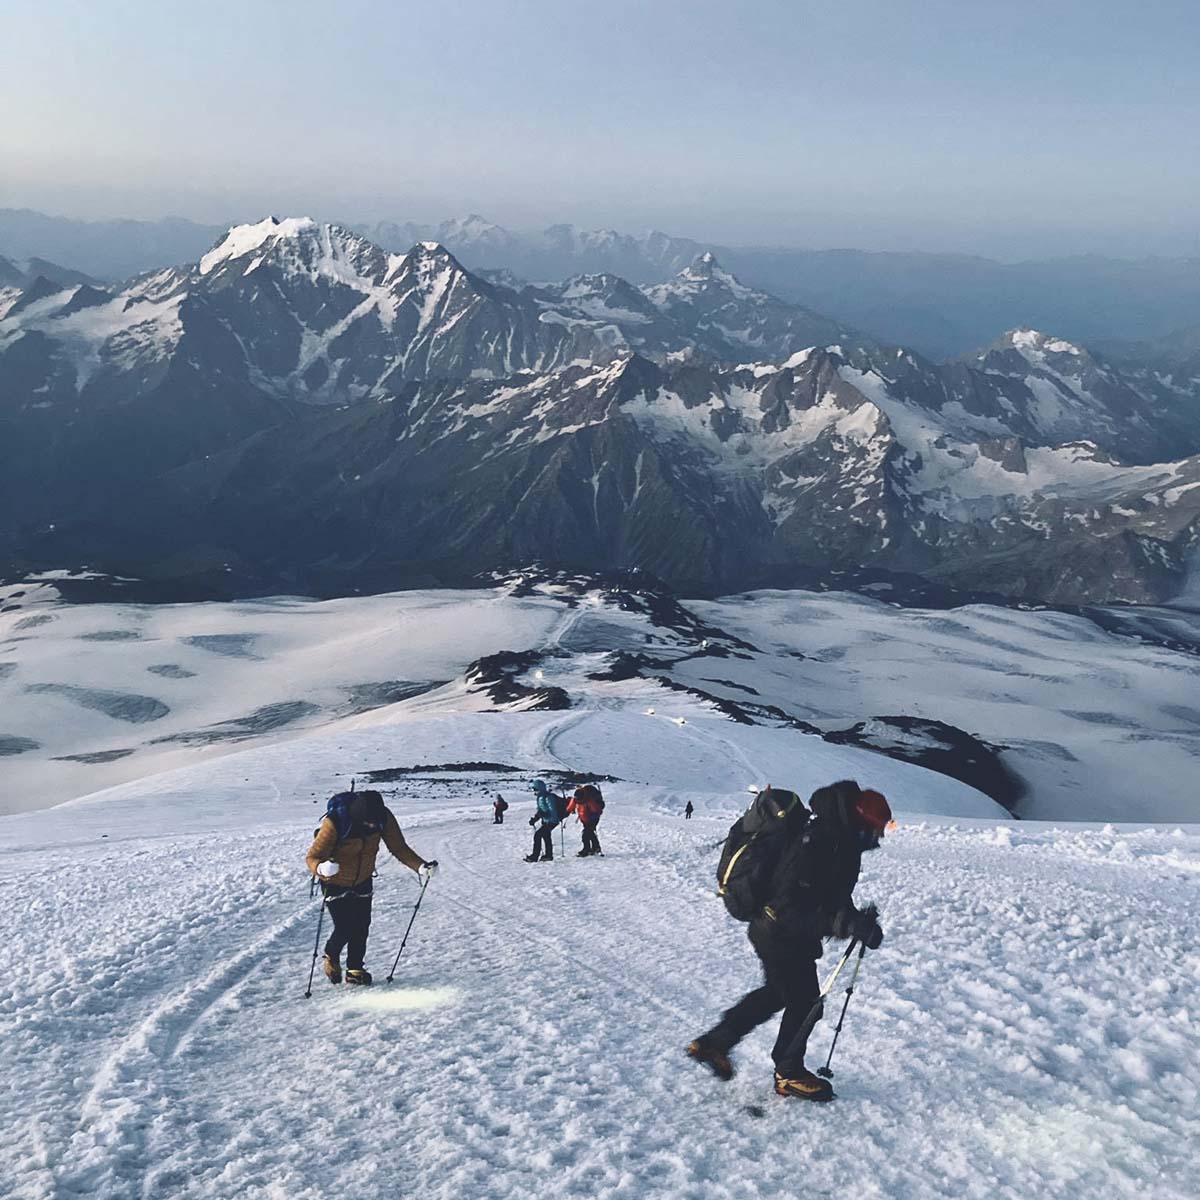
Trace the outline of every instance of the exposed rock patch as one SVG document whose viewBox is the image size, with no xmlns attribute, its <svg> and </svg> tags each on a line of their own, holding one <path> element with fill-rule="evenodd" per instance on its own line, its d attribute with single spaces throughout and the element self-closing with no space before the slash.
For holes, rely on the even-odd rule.
<svg viewBox="0 0 1200 1200">
<path fill-rule="evenodd" d="M 24 688 L 27 692 L 37 694 L 58 694 L 85 708 L 101 712 L 114 719 L 133 724 L 143 724 L 159 720 L 171 713 L 169 706 L 154 698 L 138 694 L 85 688 L 61 684 L 33 684 Z"/>
</svg>

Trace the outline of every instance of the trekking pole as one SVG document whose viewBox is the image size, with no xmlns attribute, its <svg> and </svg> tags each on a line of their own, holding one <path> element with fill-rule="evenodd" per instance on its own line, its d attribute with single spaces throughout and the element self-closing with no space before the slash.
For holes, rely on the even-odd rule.
<svg viewBox="0 0 1200 1200">
<path fill-rule="evenodd" d="M 833 1074 L 830 1064 L 844 1021 L 850 998 L 854 992 L 858 974 L 866 949 L 866 943 L 860 943 L 858 955 L 845 995 L 845 999 L 838 1023 L 835 1029 L 833 1039 L 825 1065 L 817 1070 L 817 1074 L 826 1078 L 832 1078 Z"/>
<path fill-rule="evenodd" d="M 319 950 L 322 925 L 326 902 L 326 898 L 323 895 L 320 909 L 317 930 L 307 986 L 304 997 L 311 998 L 312 994 L 312 982 L 315 972 L 315 965 Z"/>
<path fill-rule="evenodd" d="M 418 899 L 414 908 L 399 950 L 390 973 L 386 978 L 388 983 L 392 981 L 402 955 L 425 893 L 427 887 L 432 876 L 427 876 L 421 887 Z"/>
<path fill-rule="evenodd" d="M 821 988 L 814 1003 L 801 1026 L 805 1037 L 809 1036 L 821 1014 L 824 1001 L 832 989 L 838 976 L 846 964 L 858 943 L 857 939 L 851 939 L 846 949 L 830 974 L 826 982 Z"/>
</svg>

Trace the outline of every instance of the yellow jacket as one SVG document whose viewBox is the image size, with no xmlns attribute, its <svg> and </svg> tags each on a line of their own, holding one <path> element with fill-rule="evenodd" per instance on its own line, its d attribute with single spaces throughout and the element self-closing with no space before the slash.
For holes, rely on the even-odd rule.
<svg viewBox="0 0 1200 1200">
<path fill-rule="evenodd" d="M 351 887 L 370 879 L 373 874 L 381 839 L 395 858 L 415 871 L 424 864 L 424 860 L 408 845 L 393 814 L 388 810 L 383 834 L 371 834 L 364 838 L 350 837 L 339 846 L 335 823 L 328 816 L 323 819 L 306 857 L 306 863 L 311 874 L 316 874 L 319 864 L 328 860 L 336 861 L 340 869 L 332 877 L 320 877 L 323 883 L 341 887 Z"/>
</svg>

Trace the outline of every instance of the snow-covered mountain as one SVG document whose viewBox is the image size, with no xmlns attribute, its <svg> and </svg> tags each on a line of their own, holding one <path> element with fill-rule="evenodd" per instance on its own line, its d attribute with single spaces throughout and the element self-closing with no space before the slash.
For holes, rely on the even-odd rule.
<svg viewBox="0 0 1200 1200">
<path fill-rule="evenodd" d="M 441 243 L 473 269 L 506 269 L 523 278 L 545 282 L 582 274 L 615 274 L 639 284 L 659 283 L 682 270 L 708 249 L 703 243 L 654 231 L 638 237 L 609 229 L 583 230 L 562 222 L 535 234 L 516 233 L 475 214 L 434 224 L 382 222 L 354 228 L 381 246 L 402 251 L 415 242 L 431 240 Z"/>
<path fill-rule="evenodd" d="M 0 374 L 14 352 L 30 370 L 28 338 L 38 345 L 37 363 L 52 401 L 66 386 L 81 394 L 98 389 L 131 391 L 144 386 L 141 367 L 163 373 L 173 365 L 204 377 L 208 373 L 232 376 L 237 386 L 277 397 L 311 401 L 352 400 L 397 386 L 406 379 L 433 376 L 506 375 L 518 370 L 549 368 L 604 349 L 595 338 L 540 319 L 540 309 L 526 298 L 468 274 L 442 246 L 421 242 L 404 255 L 390 254 L 355 234 L 306 219 L 269 220 L 233 229 L 195 265 L 149 275 L 114 293 L 68 289 L 24 297 L 11 307 L 0 329 Z"/>
<path fill-rule="evenodd" d="M 998 437 L 990 415 L 970 412 L 944 387 L 914 401 L 909 385 L 925 369 L 813 349 L 774 366 L 657 365 L 637 355 L 507 379 L 416 381 L 379 400 L 290 414 L 223 448 L 211 437 L 189 459 L 170 458 L 172 447 L 153 442 L 175 469 L 157 471 L 146 457 L 147 436 L 126 445 L 124 411 L 70 428 L 47 448 L 38 437 L 40 409 L 27 422 L 24 455 L 14 457 L 6 482 L 34 534 L 21 545 L 43 561 L 93 562 L 127 574 L 181 573 L 180 532 L 198 552 L 189 569 L 218 573 L 211 586 L 273 591 L 297 587 L 327 592 L 421 580 L 466 581 L 478 571 L 538 559 L 582 569 L 640 566 L 688 591 L 802 580 L 804 570 L 871 568 L 920 574 L 962 588 L 1069 603 L 1093 600 L 1158 601 L 1180 591 L 1200 523 L 1200 458 L 1126 467 L 1092 443 L 1029 445 L 1013 435 Z M 71 462 L 82 471 L 99 439 L 110 448 L 106 475 L 69 478 L 49 491 L 34 484 Z"/>
<path fill-rule="evenodd" d="M 634 347 L 656 356 L 686 350 L 726 358 L 790 353 L 813 340 L 813 333 L 843 333 L 838 325 L 743 287 L 709 261 L 682 274 L 678 286 L 644 292 L 610 276 L 576 279 L 557 287 L 515 289 L 495 284 L 465 270 L 443 246 L 421 241 L 402 254 L 389 253 L 354 233 L 305 218 L 270 219 L 230 230 L 197 264 L 140 278 L 116 292 L 85 284 L 56 286 L 47 278 L 9 301 L 0 322 L 0 381 L 15 374 L 9 388 L 53 402 L 72 390 L 137 392 L 172 366 L 221 375 L 220 387 L 235 386 L 290 400 L 339 403 L 388 394 L 408 379 L 501 377 L 525 370 L 549 370 L 578 360 L 602 361 L 616 349 Z"/>
<path fill-rule="evenodd" d="M 1030 329 L 1011 330 L 992 345 L 968 357 L 972 365 L 988 375 L 1010 379 L 1022 385 L 1022 392 L 1031 396 L 1015 413 L 1009 405 L 992 413 L 1023 438 L 1051 444 L 1090 440 L 1131 461 L 1165 460 L 1177 455 L 1180 449 L 1194 451 L 1200 429 L 1200 408 L 1193 394 L 1163 396 L 1144 386 L 1136 376 L 1127 379 L 1119 369 L 1071 342 Z"/>
<path fill-rule="evenodd" d="M 1164 600 L 1181 590 L 1200 535 L 1200 409 L 1182 389 L 1166 394 L 1064 340 L 1022 328 L 968 359 L 940 365 L 857 337 L 837 323 L 748 288 L 704 254 L 670 283 L 640 288 L 614 275 L 579 276 L 559 285 L 508 287 L 475 276 L 433 242 L 395 255 L 338 226 L 274 219 L 231 230 L 195 265 L 140 278 L 118 292 L 41 280 L 12 299 L 0 321 L 0 394 L 7 436 L 0 450 L 0 548 L 13 567 L 97 565 L 114 572 L 201 579 L 219 570 L 228 589 L 345 588 L 353 575 L 383 586 L 457 580 L 539 558 L 574 568 L 646 567 L 679 587 L 707 591 L 859 567 L 919 574 L 959 588 L 1057 602 Z"/>
<path fill-rule="evenodd" d="M 40 294 L 48 294 L 53 290 L 76 286 L 100 286 L 97 281 L 80 272 L 37 257 L 21 260 L 16 260 L 0 255 L 0 318 L 4 317 L 22 296 L 31 289 Z"/>
<path fill-rule="evenodd" d="M 997 331 L 1029 323 L 1099 350 L 1117 339 L 1154 339 L 1200 320 L 1200 300 L 1195 281 L 1199 264 L 1195 258 L 1124 260 L 1093 255 L 1009 264 L 961 254 L 901 253 L 845 249 L 811 250 L 775 245 L 729 246 L 656 232 L 636 236 L 608 229 L 584 230 L 563 223 L 537 233 L 518 233 L 475 215 L 436 223 L 388 222 L 347 226 L 383 247 L 402 253 L 419 241 L 439 241 L 469 270 L 509 270 L 518 278 L 546 283 L 581 274 L 613 273 L 638 284 L 664 283 L 708 249 L 747 284 L 791 303 L 832 314 L 879 341 L 908 345 L 931 357 L 959 356 L 994 338 Z M 10 258 L 41 256 L 109 281 L 196 260 L 223 230 L 180 220 L 80 222 L 21 210 L 0 209 L 0 252 Z M 345 214 L 329 214 L 345 226 Z"/>
<path fill-rule="evenodd" d="M 865 340 L 835 320 L 747 287 L 721 267 L 713 253 L 705 251 L 671 281 L 645 289 L 650 300 L 663 314 L 688 330 L 718 359 L 782 360 L 799 349 L 842 342 L 859 342 Z"/>
</svg>

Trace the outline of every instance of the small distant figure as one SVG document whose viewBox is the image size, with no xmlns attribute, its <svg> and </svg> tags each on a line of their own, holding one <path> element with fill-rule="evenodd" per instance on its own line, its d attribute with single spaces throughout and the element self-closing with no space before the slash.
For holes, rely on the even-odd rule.
<svg viewBox="0 0 1200 1200">
<path fill-rule="evenodd" d="M 685 819 L 689 820 L 693 817 L 694 807 L 693 803 L 689 800 L 687 803 L 684 811 Z"/>
<path fill-rule="evenodd" d="M 598 855 L 603 856 L 596 830 L 605 806 L 600 789 L 592 784 L 586 784 L 577 788 L 567 808 L 568 813 L 574 812 L 583 826 L 582 837 L 582 849 L 577 853 L 579 857 Z"/>
<path fill-rule="evenodd" d="M 493 802 L 494 819 L 493 823 L 499 825 L 504 824 L 504 814 L 509 807 L 503 796 L 497 793 Z"/>
</svg>

